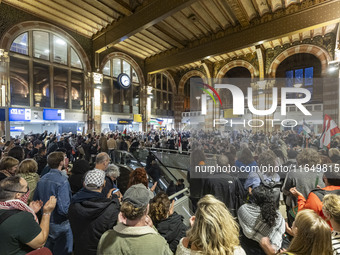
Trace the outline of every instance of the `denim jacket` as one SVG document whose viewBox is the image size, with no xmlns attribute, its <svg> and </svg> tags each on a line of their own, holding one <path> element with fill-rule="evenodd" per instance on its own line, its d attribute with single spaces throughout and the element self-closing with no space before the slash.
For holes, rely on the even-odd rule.
<svg viewBox="0 0 340 255">
<path fill-rule="evenodd" d="M 50 196 L 54 195 L 57 199 L 56 207 L 52 213 L 50 222 L 55 224 L 59 224 L 67 220 L 67 216 L 71 198 L 71 191 L 68 179 L 62 172 L 57 169 L 51 169 L 48 173 L 41 178 L 37 185 L 33 199 L 34 201 L 38 200 L 42 200 L 44 204 L 49 200 Z"/>
</svg>

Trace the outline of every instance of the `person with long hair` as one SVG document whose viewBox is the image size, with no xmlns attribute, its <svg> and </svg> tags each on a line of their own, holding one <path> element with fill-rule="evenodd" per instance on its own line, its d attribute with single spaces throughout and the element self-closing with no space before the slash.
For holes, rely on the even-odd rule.
<svg viewBox="0 0 340 255">
<path fill-rule="evenodd" d="M 166 193 L 160 191 L 151 201 L 149 215 L 153 222 L 160 235 L 164 237 L 167 241 L 171 250 L 175 252 L 180 239 L 185 237 L 186 233 L 187 227 L 183 222 L 183 216 L 178 214 L 174 210 L 174 199 L 171 203 Z"/>
<path fill-rule="evenodd" d="M 38 174 L 37 175 L 38 166 L 37 162 L 33 159 L 24 159 L 19 165 L 19 167 L 17 171 L 17 175 L 21 176 L 23 178 L 27 181 L 30 192 L 28 199 L 28 204 L 32 201 L 37 184 L 40 178 Z"/>
<path fill-rule="evenodd" d="M 240 246 L 239 239 L 239 228 L 236 222 L 226 207 L 224 203 L 218 200 L 213 195 L 207 195 L 200 199 L 197 205 L 198 206 L 195 215 L 190 220 L 192 227 L 187 232 L 186 237 L 182 238 L 177 248 L 176 255 L 193 255 L 197 254 L 214 255 L 244 255 L 246 254 Z"/>
<path fill-rule="evenodd" d="M 136 168 L 135 170 L 131 172 L 129 176 L 129 180 L 127 188 L 129 188 L 134 185 L 142 183 L 147 188 L 149 188 L 148 183 L 149 183 L 147 174 L 144 168 Z M 150 189 L 153 192 L 155 189 L 157 185 L 157 183 L 156 181 Z"/>
<path fill-rule="evenodd" d="M 328 224 L 319 216 L 312 210 L 306 209 L 299 212 L 298 213 L 292 227 L 292 232 L 294 236 L 287 251 L 279 254 L 284 255 L 333 255 L 331 234 L 331 230 Z"/>
<path fill-rule="evenodd" d="M 282 244 L 282 236 L 285 232 L 285 222 L 283 217 L 278 209 L 277 203 L 275 202 L 268 189 L 263 186 L 260 186 L 253 190 L 252 197 L 253 203 L 243 204 L 238 211 L 238 217 L 240 225 L 242 229 L 243 235 L 241 240 L 242 246 L 248 254 L 253 254 L 256 249 L 256 254 L 262 254 L 262 249 L 258 246 L 262 238 L 267 237 L 269 238 L 271 244 L 278 250 Z"/>
</svg>

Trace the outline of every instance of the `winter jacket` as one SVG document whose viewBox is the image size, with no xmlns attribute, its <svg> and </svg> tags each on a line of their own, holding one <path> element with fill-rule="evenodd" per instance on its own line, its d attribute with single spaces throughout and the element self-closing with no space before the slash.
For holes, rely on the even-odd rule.
<svg viewBox="0 0 340 255">
<path fill-rule="evenodd" d="M 242 204 L 244 199 L 246 195 L 241 183 L 238 179 L 232 176 L 225 173 L 216 174 L 212 177 L 206 180 L 203 187 L 203 195 L 210 194 L 214 196 L 225 204 L 233 216 L 236 217 L 237 215 L 237 211 Z"/>
<path fill-rule="evenodd" d="M 186 236 L 186 232 L 188 228 L 183 222 L 183 216 L 180 215 L 175 212 L 175 213 L 171 215 L 167 218 L 156 224 L 155 225 L 160 235 L 164 237 L 168 243 L 171 250 L 175 253 L 177 246 L 179 243 L 180 239 Z"/>
<path fill-rule="evenodd" d="M 102 195 L 101 193 L 88 190 L 83 188 L 72 197 L 71 203 L 68 214 L 74 239 L 74 254 L 89 255 L 96 255 L 98 243 L 103 233 L 113 227 L 117 222 L 120 206 L 117 197 L 111 200 Z"/>
<path fill-rule="evenodd" d="M 110 254 L 119 255 L 124 255 L 128 254 L 135 255 L 153 254 L 162 255 L 168 255 L 173 254 L 168 245 L 166 241 L 163 237 L 159 235 L 155 229 L 148 226 L 134 227 L 127 226 L 121 223 L 119 223 L 111 230 L 106 231 L 102 236 L 98 245 L 98 255 L 106 255 Z"/>
</svg>

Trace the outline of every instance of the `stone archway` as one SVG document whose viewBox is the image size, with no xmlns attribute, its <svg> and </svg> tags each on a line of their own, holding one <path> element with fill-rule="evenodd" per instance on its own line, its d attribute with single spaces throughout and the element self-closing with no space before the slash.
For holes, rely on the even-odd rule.
<svg viewBox="0 0 340 255">
<path fill-rule="evenodd" d="M 284 60 L 293 55 L 302 53 L 306 53 L 311 54 L 317 57 L 320 61 L 321 62 L 322 74 L 323 75 L 326 73 L 328 62 L 331 61 L 331 57 L 327 51 L 319 46 L 307 44 L 303 44 L 301 45 L 293 46 L 279 54 L 272 62 L 269 68 L 267 74 L 268 72 L 269 77 L 274 78 L 276 77 L 276 71 L 278 67 Z"/>
</svg>

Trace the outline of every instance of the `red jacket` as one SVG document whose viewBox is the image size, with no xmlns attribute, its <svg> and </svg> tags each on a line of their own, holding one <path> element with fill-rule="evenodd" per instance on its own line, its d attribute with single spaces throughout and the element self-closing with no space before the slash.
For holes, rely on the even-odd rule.
<svg viewBox="0 0 340 255">
<path fill-rule="evenodd" d="M 327 194 L 335 194 L 340 195 L 340 186 L 327 186 L 327 187 L 320 189 L 316 189 L 310 192 L 308 196 L 307 200 L 302 196 L 298 196 L 298 211 L 305 209 L 311 209 L 315 211 L 318 215 L 325 219 L 325 217 L 322 210 L 323 205 L 322 201 L 324 196 Z M 330 222 L 327 223 L 331 226 Z"/>
</svg>

